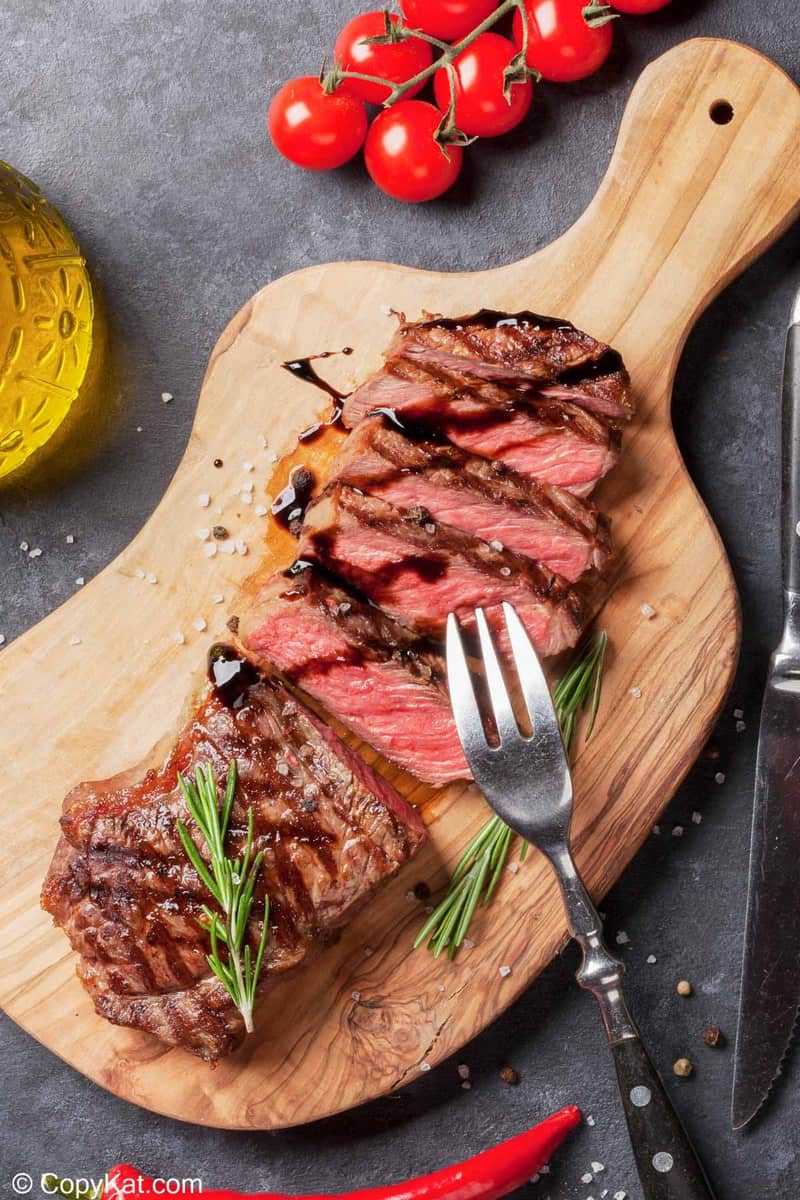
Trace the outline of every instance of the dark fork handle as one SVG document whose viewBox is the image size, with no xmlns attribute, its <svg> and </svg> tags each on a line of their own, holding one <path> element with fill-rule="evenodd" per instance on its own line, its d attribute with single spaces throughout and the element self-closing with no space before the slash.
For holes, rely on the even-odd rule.
<svg viewBox="0 0 800 1200">
<path fill-rule="evenodd" d="M 548 856 L 560 883 L 571 932 L 581 948 L 584 957 L 576 977 L 580 985 L 593 994 L 599 1005 L 614 1058 L 623 1105 L 645 1200 L 714 1200 L 714 1196 L 701 1165 L 656 1070 L 650 1060 L 626 1004 L 622 988 L 624 964 L 610 953 L 603 937 L 602 922 L 579 876 L 567 844 L 561 843 L 549 848 Z"/>
<path fill-rule="evenodd" d="M 624 1110 L 641 1183 L 646 1200 L 713 1200 L 714 1195 L 705 1174 L 657 1071 L 651 1061 L 639 1036 L 617 1042 L 611 1046 Z"/>
</svg>

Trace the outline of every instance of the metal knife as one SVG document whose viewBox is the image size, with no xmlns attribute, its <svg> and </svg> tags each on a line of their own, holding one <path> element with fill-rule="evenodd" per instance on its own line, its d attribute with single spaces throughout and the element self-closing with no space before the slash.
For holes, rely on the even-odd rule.
<svg viewBox="0 0 800 1200">
<path fill-rule="evenodd" d="M 786 344 L 783 389 L 782 450 L 782 536 L 784 627 L 780 644 L 772 656 L 762 709 L 757 758 L 742 982 L 734 1064 L 732 1123 L 735 1129 L 743 1128 L 760 1109 L 780 1071 L 794 1031 L 800 1005 L 800 291 L 792 308 Z"/>
</svg>

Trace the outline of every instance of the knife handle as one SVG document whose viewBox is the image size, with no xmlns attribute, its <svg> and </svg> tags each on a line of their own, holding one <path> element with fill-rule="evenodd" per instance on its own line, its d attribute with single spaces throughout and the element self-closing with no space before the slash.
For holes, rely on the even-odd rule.
<svg viewBox="0 0 800 1200">
<path fill-rule="evenodd" d="M 797 527 L 800 522 L 800 324 L 792 323 L 789 328 L 786 341 L 783 389 L 782 447 L 782 510 L 783 582 L 787 614 L 793 609 L 792 599 L 800 594 L 800 534 Z"/>
<path fill-rule="evenodd" d="M 636 1036 L 618 1041 L 611 1046 L 625 1115 L 645 1200 L 714 1200 L 714 1194 L 660 1077 L 652 1063 L 640 1038 Z"/>
</svg>

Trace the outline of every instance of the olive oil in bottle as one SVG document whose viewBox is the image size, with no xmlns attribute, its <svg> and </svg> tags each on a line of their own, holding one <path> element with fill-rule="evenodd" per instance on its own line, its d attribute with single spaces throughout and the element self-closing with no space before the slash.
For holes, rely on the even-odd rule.
<svg viewBox="0 0 800 1200">
<path fill-rule="evenodd" d="M 88 369 L 92 348 L 94 313 L 92 288 L 84 259 L 68 226 L 34 183 L 0 160 L 0 481 L 13 475 L 49 444 L 72 410 Z"/>
</svg>

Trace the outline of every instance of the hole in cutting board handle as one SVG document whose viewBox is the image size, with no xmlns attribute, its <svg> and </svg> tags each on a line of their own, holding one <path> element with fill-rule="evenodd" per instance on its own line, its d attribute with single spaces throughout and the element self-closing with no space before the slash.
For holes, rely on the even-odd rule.
<svg viewBox="0 0 800 1200">
<path fill-rule="evenodd" d="M 728 100 L 717 100 L 709 107 L 709 115 L 712 121 L 719 125 L 725 125 L 731 122 L 734 116 L 734 109 Z"/>
</svg>

